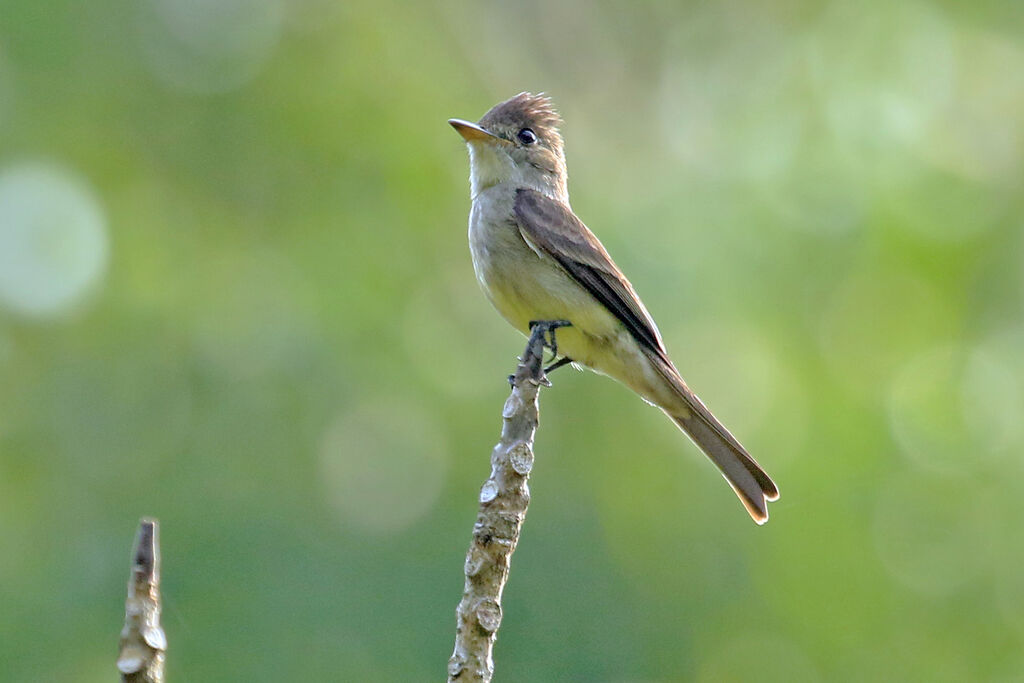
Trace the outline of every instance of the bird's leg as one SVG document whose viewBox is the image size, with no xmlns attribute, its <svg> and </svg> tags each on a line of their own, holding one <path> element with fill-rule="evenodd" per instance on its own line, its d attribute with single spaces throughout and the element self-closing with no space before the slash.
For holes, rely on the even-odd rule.
<svg viewBox="0 0 1024 683">
<path fill-rule="evenodd" d="M 530 359 L 530 364 L 535 363 L 538 380 L 545 386 L 551 386 L 546 376 L 546 372 L 560 367 L 571 360 L 563 359 L 560 363 L 556 360 L 558 355 L 556 333 L 557 328 L 571 326 L 571 322 L 564 320 L 535 320 L 528 323 L 531 334 L 523 360 Z M 553 355 L 552 359 L 557 361 L 545 369 L 543 365 L 544 348 L 550 349 Z"/>
<path fill-rule="evenodd" d="M 555 331 L 559 328 L 572 326 L 572 323 L 566 320 L 533 320 L 528 323 L 529 329 L 534 332 L 536 328 L 540 327 L 540 334 L 543 335 L 545 347 L 551 350 L 553 355 L 552 360 L 556 359 L 558 355 L 558 349 Z"/>
</svg>

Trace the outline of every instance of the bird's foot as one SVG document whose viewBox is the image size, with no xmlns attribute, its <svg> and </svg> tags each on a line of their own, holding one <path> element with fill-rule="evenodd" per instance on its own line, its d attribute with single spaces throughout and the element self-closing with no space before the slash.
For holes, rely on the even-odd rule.
<svg viewBox="0 0 1024 683">
<path fill-rule="evenodd" d="M 566 320 L 533 320 L 528 323 L 529 329 L 535 334 L 540 334 L 543 339 L 544 346 L 552 352 L 552 361 L 558 357 L 558 349 L 556 335 L 556 330 L 563 327 L 569 327 L 573 324 Z"/>
<path fill-rule="evenodd" d="M 521 361 L 529 370 L 529 375 L 533 381 L 543 386 L 551 386 L 546 376 L 546 372 L 557 368 L 569 361 L 565 359 L 561 362 L 557 362 L 558 352 L 556 330 L 563 327 L 571 326 L 571 322 L 564 320 L 535 320 L 528 323 L 531 334 Z M 544 363 L 544 349 L 551 349 L 554 363 L 545 370 Z M 515 378 L 510 378 L 510 382 L 514 383 Z"/>
</svg>

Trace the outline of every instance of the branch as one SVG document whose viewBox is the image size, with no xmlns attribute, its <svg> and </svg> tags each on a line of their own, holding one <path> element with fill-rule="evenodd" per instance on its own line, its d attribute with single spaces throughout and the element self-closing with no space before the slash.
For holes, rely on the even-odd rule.
<svg viewBox="0 0 1024 683">
<path fill-rule="evenodd" d="M 160 580 L 158 526 L 156 519 L 142 518 L 137 535 L 127 593 L 125 609 L 125 623 L 120 635 L 120 646 L 117 666 L 122 675 L 122 683 L 163 683 L 166 637 L 160 623 L 161 602 L 159 586 Z"/>
<path fill-rule="evenodd" d="M 529 502 L 528 478 L 534 462 L 533 441 L 539 418 L 538 395 L 540 386 L 548 384 L 542 366 L 545 338 L 551 326 L 542 323 L 536 325 L 515 373 L 510 379 L 512 391 L 503 408 L 504 421 L 500 440 L 491 454 L 491 474 L 480 490 L 478 515 L 464 565 L 465 575 L 464 593 L 457 609 L 457 629 L 454 651 L 448 663 L 448 683 L 489 682 L 493 674 L 492 650 L 502 618 L 501 596 L 509 574 L 510 558 L 516 547 Z"/>
</svg>

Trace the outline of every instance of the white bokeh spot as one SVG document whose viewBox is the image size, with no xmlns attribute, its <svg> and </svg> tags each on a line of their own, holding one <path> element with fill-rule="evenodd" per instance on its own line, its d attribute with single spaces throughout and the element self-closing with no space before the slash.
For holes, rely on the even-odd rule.
<svg viewBox="0 0 1024 683">
<path fill-rule="evenodd" d="M 62 167 L 36 162 L 27 162 L 0 170 L 0 306 L 24 315 L 42 318 L 58 316 L 73 308 L 102 278 L 108 262 L 109 242 L 105 217 L 98 198 L 84 179 Z"/>
</svg>

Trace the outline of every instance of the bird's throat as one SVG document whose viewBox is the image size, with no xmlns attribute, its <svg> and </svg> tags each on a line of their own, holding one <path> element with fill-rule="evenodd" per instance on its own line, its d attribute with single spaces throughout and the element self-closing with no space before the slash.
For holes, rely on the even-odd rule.
<svg viewBox="0 0 1024 683">
<path fill-rule="evenodd" d="M 491 143 L 474 141 L 469 143 L 471 196 L 475 198 L 483 191 L 498 184 L 514 180 L 517 174 L 516 165 L 508 154 Z"/>
</svg>

